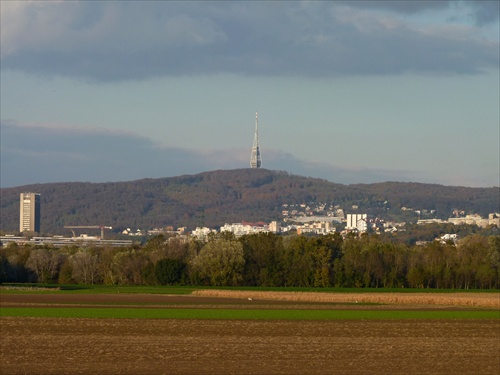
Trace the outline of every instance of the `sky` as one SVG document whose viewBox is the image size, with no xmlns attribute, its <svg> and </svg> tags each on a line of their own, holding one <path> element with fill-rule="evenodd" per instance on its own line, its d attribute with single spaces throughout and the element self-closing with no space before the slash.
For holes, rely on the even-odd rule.
<svg viewBox="0 0 500 375">
<path fill-rule="evenodd" d="M 80 181 L 109 182 L 176 176 L 220 169 L 248 168 L 255 127 L 255 111 L 259 112 L 259 137 L 263 168 L 346 184 L 396 181 L 477 187 L 500 186 L 500 50 L 499 1 L 136 1 L 1 1 L 0 88 L 0 187 L 11 187 L 38 183 Z"/>
</svg>

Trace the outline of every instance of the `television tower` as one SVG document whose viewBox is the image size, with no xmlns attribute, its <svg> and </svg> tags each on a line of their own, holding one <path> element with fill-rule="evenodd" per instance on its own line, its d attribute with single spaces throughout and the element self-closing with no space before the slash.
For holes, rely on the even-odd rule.
<svg viewBox="0 0 500 375">
<path fill-rule="evenodd" d="M 261 157 L 258 139 L 258 112 L 256 112 L 256 117 L 255 132 L 253 144 L 250 161 L 250 167 L 253 168 L 260 168 L 261 166 Z"/>
</svg>

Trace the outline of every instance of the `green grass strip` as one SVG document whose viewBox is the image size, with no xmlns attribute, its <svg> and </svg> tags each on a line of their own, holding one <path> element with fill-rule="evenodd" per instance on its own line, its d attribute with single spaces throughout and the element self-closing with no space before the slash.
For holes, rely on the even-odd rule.
<svg viewBox="0 0 500 375">
<path fill-rule="evenodd" d="M 425 311 L 391 310 L 303 310 L 241 309 L 158 309 L 136 308 L 22 308 L 6 307 L 0 309 L 0 317 L 41 317 L 74 318 L 118 318 L 141 319 L 229 319 L 252 320 L 348 320 L 381 319 L 500 319 L 500 311 L 464 310 L 441 310 Z"/>
</svg>

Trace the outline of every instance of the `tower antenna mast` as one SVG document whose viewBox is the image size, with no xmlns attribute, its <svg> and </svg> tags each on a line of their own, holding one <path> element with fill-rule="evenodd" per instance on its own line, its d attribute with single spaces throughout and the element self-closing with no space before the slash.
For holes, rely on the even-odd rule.
<svg viewBox="0 0 500 375">
<path fill-rule="evenodd" d="M 253 168 L 260 168 L 261 166 L 261 157 L 259 145 L 258 134 L 258 112 L 256 112 L 255 132 L 254 137 L 253 145 L 251 154 L 250 163 L 250 167 Z"/>
</svg>

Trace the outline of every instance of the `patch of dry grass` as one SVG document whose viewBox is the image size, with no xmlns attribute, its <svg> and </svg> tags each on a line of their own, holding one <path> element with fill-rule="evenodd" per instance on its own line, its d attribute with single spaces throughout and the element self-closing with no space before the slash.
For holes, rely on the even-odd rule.
<svg viewBox="0 0 500 375">
<path fill-rule="evenodd" d="M 375 293 L 336 293 L 294 292 L 256 291 L 220 290 L 197 290 L 192 293 L 193 295 L 209 297 L 239 298 L 246 299 L 274 300 L 285 301 L 308 302 L 353 303 L 371 303 L 392 304 L 415 305 L 438 306 L 475 307 L 483 307 L 500 309 L 500 293 Z"/>
</svg>

